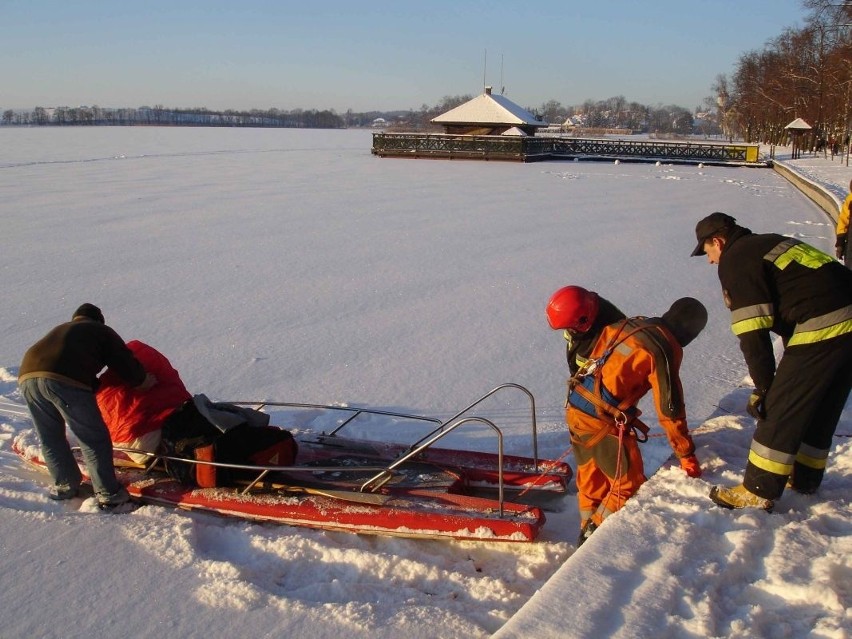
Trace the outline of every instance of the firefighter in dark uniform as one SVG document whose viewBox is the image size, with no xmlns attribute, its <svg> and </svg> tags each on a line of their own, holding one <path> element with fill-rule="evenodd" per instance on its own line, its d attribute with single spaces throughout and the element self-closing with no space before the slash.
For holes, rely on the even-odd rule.
<svg viewBox="0 0 852 639">
<path fill-rule="evenodd" d="M 754 234 L 727 214 L 716 212 L 699 221 L 695 229 L 698 243 L 691 256 L 706 255 L 710 264 L 716 264 L 726 306 L 731 310 L 732 331 L 738 338 L 754 387 L 746 409 L 757 421 L 742 485 L 733 488 L 713 487 L 710 497 L 718 505 L 729 508 L 761 508 L 769 511 L 787 486 L 800 493 L 812 494 L 822 482 L 833 435 L 852 386 L 852 273 L 828 255 L 799 240 L 776 234 Z M 776 368 L 771 332 L 781 336 L 785 350 Z"/>
</svg>

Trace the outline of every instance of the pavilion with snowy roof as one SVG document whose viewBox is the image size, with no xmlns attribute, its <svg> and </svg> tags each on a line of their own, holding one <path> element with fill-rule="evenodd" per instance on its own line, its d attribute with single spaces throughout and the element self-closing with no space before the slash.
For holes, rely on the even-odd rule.
<svg viewBox="0 0 852 639">
<path fill-rule="evenodd" d="M 547 126 L 534 115 L 502 95 L 494 95 L 489 85 L 484 93 L 432 119 L 431 123 L 443 126 L 445 133 L 467 135 L 534 135 L 537 128 Z"/>
</svg>

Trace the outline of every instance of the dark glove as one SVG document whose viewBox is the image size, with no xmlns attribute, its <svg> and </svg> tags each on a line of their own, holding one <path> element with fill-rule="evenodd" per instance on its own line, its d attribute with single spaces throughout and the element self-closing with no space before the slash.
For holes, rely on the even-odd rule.
<svg viewBox="0 0 852 639">
<path fill-rule="evenodd" d="M 765 401 L 766 391 L 763 391 L 755 389 L 750 395 L 747 406 L 747 411 L 754 419 L 766 419 Z"/>
<path fill-rule="evenodd" d="M 838 260 L 843 260 L 845 257 L 847 248 L 848 234 L 841 235 L 837 235 L 835 247 L 836 251 L 836 256 Z"/>
<path fill-rule="evenodd" d="M 696 478 L 700 477 L 702 474 L 702 470 L 695 454 L 680 458 L 680 464 L 682 468 L 687 474 L 689 477 Z"/>
</svg>

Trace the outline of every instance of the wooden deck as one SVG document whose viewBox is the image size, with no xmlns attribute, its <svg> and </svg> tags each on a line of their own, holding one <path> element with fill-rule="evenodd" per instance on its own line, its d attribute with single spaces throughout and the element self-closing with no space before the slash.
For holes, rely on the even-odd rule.
<svg viewBox="0 0 852 639">
<path fill-rule="evenodd" d="M 447 134 L 395 133 L 374 133 L 372 153 L 381 157 L 465 159 L 526 162 L 548 160 L 615 160 L 649 162 L 662 161 L 673 163 L 735 165 L 765 167 L 771 165 L 760 158 L 759 145 L 682 141 L 634 140 L 598 138 L 481 136 Z"/>
</svg>

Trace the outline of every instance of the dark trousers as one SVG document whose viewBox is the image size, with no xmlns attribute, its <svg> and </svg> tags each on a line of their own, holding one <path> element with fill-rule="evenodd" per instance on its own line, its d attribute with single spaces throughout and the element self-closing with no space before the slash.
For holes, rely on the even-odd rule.
<svg viewBox="0 0 852 639">
<path fill-rule="evenodd" d="M 29 408 L 41 445 L 43 457 L 55 485 L 62 488 L 77 488 L 83 478 L 66 436 L 66 424 L 78 439 L 85 463 L 94 489 L 101 501 L 106 501 L 121 493 L 123 489 L 115 475 L 113 461 L 113 450 L 109 432 L 100 413 L 92 391 L 79 388 L 48 378 L 28 378 L 20 383 L 21 392 Z"/>
<path fill-rule="evenodd" d="M 766 399 L 767 418 L 759 421 L 754 435 L 744 478 L 744 486 L 756 495 L 769 499 L 777 499 L 783 492 L 789 476 L 793 474 L 795 487 L 808 491 L 815 490 L 821 482 L 834 433 L 852 387 L 852 334 L 846 334 L 839 337 L 811 344 L 798 345 L 786 348 Z"/>
<path fill-rule="evenodd" d="M 852 269 L 852 225 L 851 223 L 846 235 L 847 243 L 847 247 L 846 252 L 844 258 L 844 263 L 846 267 Z"/>
</svg>

